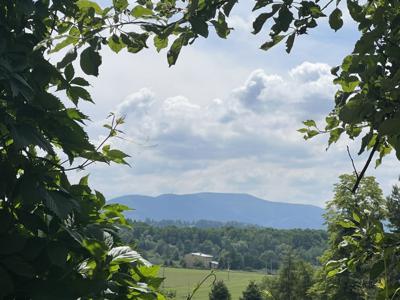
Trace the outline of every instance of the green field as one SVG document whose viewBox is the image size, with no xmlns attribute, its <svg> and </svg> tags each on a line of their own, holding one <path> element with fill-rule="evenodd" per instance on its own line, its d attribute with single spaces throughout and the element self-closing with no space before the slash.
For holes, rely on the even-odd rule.
<svg viewBox="0 0 400 300">
<path fill-rule="evenodd" d="M 188 294 L 198 282 L 200 282 L 211 271 L 207 270 L 188 269 L 176 268 L 160 268 L 160 276 L 166 277 L 162 287 L 167 290 L 176 290 L 176 298 L 174 299 L 181 300 L 186 299 Z M 223 280 L 227 286 L 231 294 L 233 300 L 238 300 L 243 291 L 251 280 L 256 281 L 260 281 L 265 275 L 255 272 L 229 271 L 216 270 L 215 273 L 218 280 Z M 197 292 L 193 299 L 194 300 L 208 300 L 208 295 L 210 290 L 211 278 Z"/>
</svg>

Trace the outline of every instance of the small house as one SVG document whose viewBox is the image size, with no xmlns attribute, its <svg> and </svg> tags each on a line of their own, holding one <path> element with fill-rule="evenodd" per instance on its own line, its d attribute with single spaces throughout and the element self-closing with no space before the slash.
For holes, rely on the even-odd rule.
<svg viewBox="0 0 400 300">
<path fill-rule="evenodd" d="M 200 268 L 214 269 L 218 268 L 218 262 L 213 260 L 213 256 L 208 254 L 205 254 L 200 252 L 197 252 L 193 253 L 185 254 L 184 259 L 187 268 L 202 267 Z"/>
</svg>

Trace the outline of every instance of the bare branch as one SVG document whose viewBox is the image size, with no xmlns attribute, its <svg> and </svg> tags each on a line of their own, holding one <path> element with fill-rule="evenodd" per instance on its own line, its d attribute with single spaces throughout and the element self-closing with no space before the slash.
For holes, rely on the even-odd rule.
<svg viewBox="0 0 400 300">
<path fill-rule="evenodd" d="M 352 164 L 354 172 L 355 172 L 357 179 L 359 176 L 359 175 L 355 166 L 355 164 L 350 152 L 348 144 L 346 147 L 347 147 L 347 152 Z"/>
</svg>

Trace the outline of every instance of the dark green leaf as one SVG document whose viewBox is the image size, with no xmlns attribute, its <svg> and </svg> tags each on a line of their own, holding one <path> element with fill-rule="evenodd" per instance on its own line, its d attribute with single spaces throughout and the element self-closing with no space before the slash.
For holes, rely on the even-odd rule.
<svg viewBox="0 0 400 300">
<path fill-rule="evenodd" d="M 90 85 L 88 81 L 85 79 L 81 77 L 76 77 L 69 83 L 81 86 L 88 86 Z"/>
<path fill-rule="evenodd" d="M 113 0 L 113 5 L 116 10 L 119 11 L 125 10 L 128 6 L 129 5 L 128 0 Z"/>
<path fill-rule="evenodd" d="M 280 42 L 285 36 L 283 35 L 275 35 L 274 37 L 273 35 L 272 41 L 269 41 L 260 46 L 261 49 L 266 51 L 268 50 Z"/>
<path fill-rule="evenodd" d="M 77 57 L 77 52 L 75 48 L 71 50 L 67 52 L 67 53 L 61 61 L 57 64 L 57 68 L 61 69 L 63 68 L 74 61 Z"/>
<path fill-rule="evenodd" d="M 70 82 L 73 77 L 75 73 L 74 69 L 72 64 L 70 64 L 65 68 L 64 73 L 66 81 Z"/>
<path fill-rule="evenodd" d="M 98 71 L 102 61 L 101 58 L 100 54 L 91 47 L 88 47 L 81 53 L 80 58 L 80 64 L 82 69 L 87 75 L 91 75 L 98 76 Z"/>
<path fill-rule="evenodd" d="M 295 38 L 295 33 L 292 34 L 287 38 L 286 43 L 286 52 L 289 53 L 290 53 L 293 46 L 293 45 Z"/>
<path fill-rule="evenodd" d="M 335 8 L 337 9 L 333 10 L 329 17 L 329 21 L 330 27 L 336 31 L 340 29 L 343 25 L 342 14 L 341 10 L 339 8 Z"/>
<path fill-rule="evenodd" d="M 202 18 L 196 17 L 194 17 L 189 20 L 189 21 L 192 26 L 193 31 L 198 34 L 206 38 L 208 37 L 208 33 L 209 33 L 208 29 L 208 25 Z"/>
<path fill-rule="evenodd" d="M 254 29 L 253 33 L 256 34 L 261 31 L 262 28 L 266 21 L 270 18 L 279 10 L 282 5 L 280 4 L 275 4 L 271 6 L 273 7 L 272 8 L 271 12 L 265 13 L 260 14 L 255 20 L 253 23 L 253 29 Z"/>
</svg>

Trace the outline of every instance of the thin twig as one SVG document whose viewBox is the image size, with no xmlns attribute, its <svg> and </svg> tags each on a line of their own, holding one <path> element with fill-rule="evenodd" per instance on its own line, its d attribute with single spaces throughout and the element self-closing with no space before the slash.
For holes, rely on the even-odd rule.
<svg viewBox="0 0 400 300">
<path fill-rule="evenodd" d="M 188 295 L 187 300 L 191 300 L 192 298 L 200 287 L 211 277 L 213 277 L 213 281 L 212 284 L 214 284 L 216 280 L 216 276 L 214 272 L 215 271 L 211 271 L 201 282 L 199 282 L 193 290 L 191 294 Z"/>
<path fill-rule="evenodd" d="M 359 175 L 355 166 L 355 164 L 350 152 L 348 144 L 346 147 L 347 147 L 347 152 L 352 164 L 354 172 L 355 172 L 357 179 L 359 176 Z"/>
</svg>

